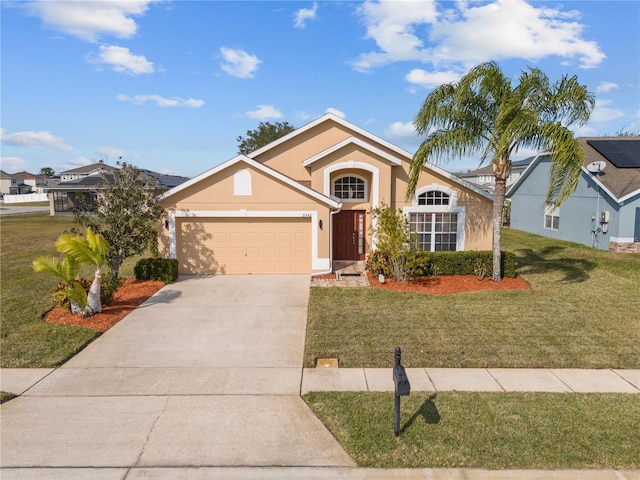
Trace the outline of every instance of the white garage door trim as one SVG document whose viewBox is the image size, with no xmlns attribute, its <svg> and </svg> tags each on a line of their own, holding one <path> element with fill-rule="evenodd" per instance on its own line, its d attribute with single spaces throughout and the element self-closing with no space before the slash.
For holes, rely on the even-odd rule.
<svg viewBox="0 0 640 480">
<path fill-rule="evenodd" d="M 311 218 L 311 250 L 312 270 L 329 270 L 331 266 L 331 262 L 329 258 L 318 258 L 318 215 L 317 211 L 265 211 L 236 210 L 232 211 L 169 211 L 169 238 L 170 242 L 169 254 L 170 258 L 177 258 L 176 235 L 176 218 Z"/>
</svg>

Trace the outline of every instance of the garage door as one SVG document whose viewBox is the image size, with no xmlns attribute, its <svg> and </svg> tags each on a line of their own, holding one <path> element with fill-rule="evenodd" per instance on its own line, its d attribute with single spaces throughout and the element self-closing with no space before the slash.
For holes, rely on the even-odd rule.
<svg viewBox="0 0 640 480">
<path fill-rule="evenodd" d="M 191 219 L 178 219 L 176 226 L 177 238 L 177 257 L 180 263 L 180 274 L 306 274 L 311 272 L 311 238 L 309 218 L 233 218 Z"/>
</svg>

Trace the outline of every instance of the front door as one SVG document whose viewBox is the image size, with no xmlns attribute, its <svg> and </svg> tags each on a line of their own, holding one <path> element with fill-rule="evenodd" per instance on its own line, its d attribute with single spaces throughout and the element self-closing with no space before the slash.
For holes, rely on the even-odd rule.
<svg viewBox="0 0 640 480">
<path fill-rule="evenodd" d="M 365 210 L 358 210 L 356 211 L 342 211 L 333 217 L 333 254 L 334 260 L 365 260 Z"/>
</svg>

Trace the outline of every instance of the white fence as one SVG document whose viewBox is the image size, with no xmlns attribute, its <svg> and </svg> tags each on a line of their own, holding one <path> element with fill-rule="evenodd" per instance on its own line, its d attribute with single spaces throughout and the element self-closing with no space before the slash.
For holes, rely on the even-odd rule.
<svg viewBox="0 0 640 480">
<path fill-rule="evenodd" d="M 4 195 L 3 199 L 5 204 L 18 203 L 30 203 L 48 201 L 48 194 L 41 194 L 33 193 L 31 194 L 24 194 Z"/>
</svg>

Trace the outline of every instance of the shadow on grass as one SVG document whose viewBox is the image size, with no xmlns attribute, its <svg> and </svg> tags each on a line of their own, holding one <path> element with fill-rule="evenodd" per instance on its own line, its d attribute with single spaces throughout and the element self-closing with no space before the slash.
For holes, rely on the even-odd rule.
<svg viewBox="0 0 640 480">
<path fill-rule="evenodd" d="M 522 249 L 517 251 L 516 256 L 516 260 L 521 269 L 520 273 L 536 274 L 540 274 L 556 272 L 562 272 L 564 275 L 560 281 L 566 283 L 578 283 L 586 281 L 590 278 L 588 272 L 594 269 L 596 265 L 595 262 L 582 258 L 549 258 L 550 256 L 561 253 L 566 247 L 562 246 L 548 246 L 539 251 L 535 251 L 531 249 Z"/>
<path fill-rule="evenodd" d="M 438 393 L 433 393 L 424 401 L 420 407 L 405 424 L 401 427 L 401 433 L 408 429 L 419 417 L 423 418 L 426 424 L 439 424 L 441 417 L 435 402 Z"/>
</svg>

